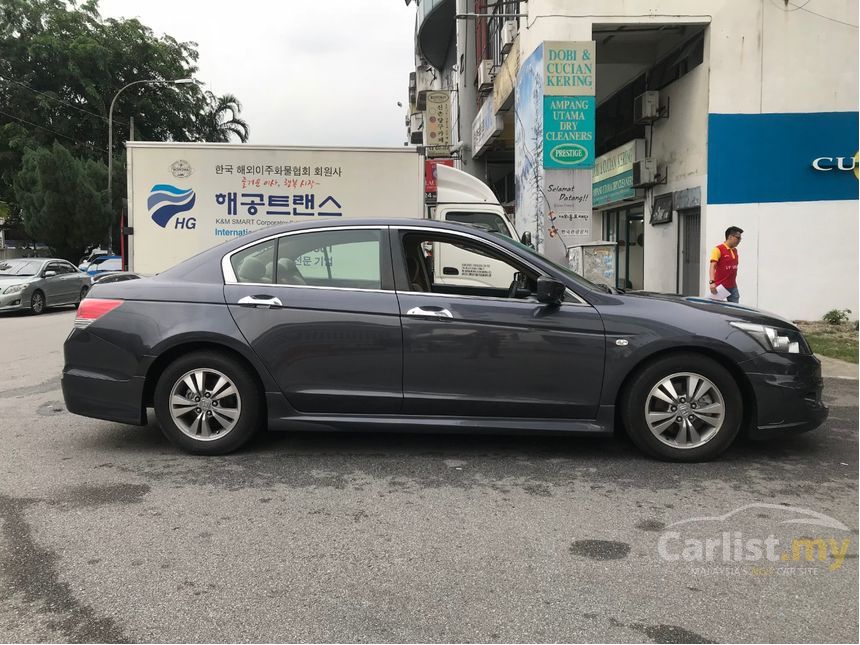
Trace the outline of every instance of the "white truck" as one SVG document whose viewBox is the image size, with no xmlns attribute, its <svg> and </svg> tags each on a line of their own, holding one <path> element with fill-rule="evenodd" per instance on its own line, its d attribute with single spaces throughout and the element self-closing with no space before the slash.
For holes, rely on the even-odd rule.
<svg viewBox="0 0 860 645">
<path fill-rule="evenodd" d="M 127 250 L 128 269 L 152 275 L 220 242 L 272 225 L 298 221 L 362 218 L 429 218 L 470 224 L 517 239 L 515 230 L 491 190 L 474 176 L 428 159 L 416 148 L 329 148 L 262 146 L 239 144 L 127 142 L 128 203 Z M 444 253 L 432 253 L 436 281 L 506 287 L 510 284 L 510 271 L 490 257 L 475 263 L 475 255 L 449 245 Z"/>
</svg>

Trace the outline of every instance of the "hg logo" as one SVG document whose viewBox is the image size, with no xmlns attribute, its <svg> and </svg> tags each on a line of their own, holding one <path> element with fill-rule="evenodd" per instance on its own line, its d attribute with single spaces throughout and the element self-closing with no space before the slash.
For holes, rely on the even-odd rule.
<svg viewBox="0 0 860 645">
<path fill-rule="evenodd" d="M 148 210 L 153 221 L 161 227 L 166 228 L 173 216 L 191 210 L 195 203 L 196 197 L 193 189 L 182 189 L 166 184 L 158 184 L 153 186 L 147 201 Z M 177 217 L 174 221 L 174 229 L 196 229 L 196 217 L 185 217 Z"/>
</svg>

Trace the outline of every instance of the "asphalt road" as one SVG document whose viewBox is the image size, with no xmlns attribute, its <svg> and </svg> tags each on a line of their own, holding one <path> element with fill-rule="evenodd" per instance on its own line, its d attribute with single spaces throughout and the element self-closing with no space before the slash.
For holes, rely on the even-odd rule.
<svg viewBox="0 0 860 645">
<path fill-rule="evenodd" d="M 158 642 L 335 641 L 655 641 L 659 642 L 758 641 L 858 642 L 858 382 L 828 378 L 826 389 L 832 419 L 816 432 L 766 443 L 742 441 L 718 462 L 694 465 L 665 464 L 644 458 L 624 439 L 608 439 L 342 434 L 263 434 L 239 454 L 214 459 L 180 454 L 163 438 L 154 422 L 141 428 L 75 417 L 64 410 L 59 384 L 63 341 L 72 324 L 71 310 L 37 316 L 0 316 L 0 442 L 0 589 L 0 639 L 8 641 L 154 641 Z M 749 543 L 775 537 L 788 560 L 758 558 Z M 700 559 L 696 547 L 723 536 L 741 545 L 739 563 L 733 546 L 711 548 L 711 561 Z M 831 551 L 791 554 L 792 539 L 822 539 Z"/>
</svg>

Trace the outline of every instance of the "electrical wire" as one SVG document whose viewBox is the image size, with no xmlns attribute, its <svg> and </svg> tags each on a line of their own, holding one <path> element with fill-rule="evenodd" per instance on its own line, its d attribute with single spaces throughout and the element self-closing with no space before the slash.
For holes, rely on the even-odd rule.
<svg viewBox="0 0 860 645">
<path fill-rule="evenodd" d="M 17 121 L 49 132 L 57 136 L 62 137 L 80 145 L 86 146 L 91 148 L 94 150 L 99 151 L 100 149 L 90 143 L 80 141 L 69 136 L 56 131 L 15 116 L 0 110 L 0 114 Z"/>
<path fill-rule="evenodd" d="M 771 0 L 771 3 L 775 5 L 779 10 L 786 12 L 793 12 L 801 9 L 811 2 L 811 0 L 806 0 L 803 5 L 793 5 L 786 0 Z"/>
<path fill-rule="evenodd" d="M 0 73 L 0 78 L 9 82 L 14 83 L 37 94 L 58 102 L 84 113 L 98 118 L 106 122 L 109 120 L 106 117 L 79 107 L 64 100 L 33 88 L 17 80 L 4 76 Z"/>
<path fill-rule="evenodd" d="M 789 3 L 797 9 L 816 16 L 826 20 L 830 21 L 857 29 L 860 28 L 858 25 L 839 20 L 813 11 L 809 9 L 805 9 L 806 5 L 795 5 L 789 1 Z M 808 0 L 806 4 L 809 4 Z"/>
</svg>

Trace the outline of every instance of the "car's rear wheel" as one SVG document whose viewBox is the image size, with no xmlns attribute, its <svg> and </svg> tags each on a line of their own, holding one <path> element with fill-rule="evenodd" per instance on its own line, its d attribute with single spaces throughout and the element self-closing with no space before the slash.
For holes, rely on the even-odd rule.
<svg viewBox="0 0 860 645">
<path fill-rule="evenodd" d="M 239 448 L 253 436 L 260 424 L 262 404 L 259 389 L 253 376 L 244 365 L 232 357 L 215 352 L 203 351 L 182 356 L 169 365 L 160 376 L 154 394 L 154 403 L 157 419 L 166 437 L 177 446 L 196 454 L 226 454 Z"/>
<path fill-rule="evenodd" d="M 42 314 L 45 308 L 45 298 L 44 293 L 38 290 L 33 293 L 31 297 L 30 310 L 32 314 L 37 315 Z"/>
<path fill-rule="evenodd" d="M 625 426 L 631 439 L 641 450 L 659 459 L 688 462 L 703 461 L 714 458 L 728 448 L 739 432 L 743 417 L 743 400 L 739 387 L 730 373 L 716 361 L 703 355 L 684 353 L 657 359 L 637 372 L 625 390 L 621 403 L 621 412 Z"/>
<path fill-rule="evenodd" d="M 78 301 L 75 306 L 79 306 L 80 304 L 86 296 L 89 290 L 89 287 L 85 286 L 81 288 Z"/>
</svg>

